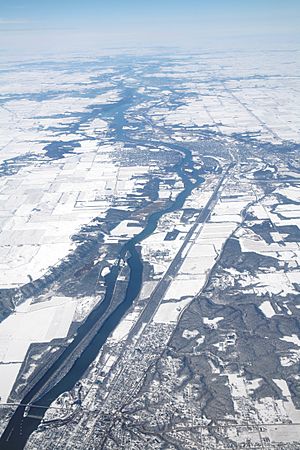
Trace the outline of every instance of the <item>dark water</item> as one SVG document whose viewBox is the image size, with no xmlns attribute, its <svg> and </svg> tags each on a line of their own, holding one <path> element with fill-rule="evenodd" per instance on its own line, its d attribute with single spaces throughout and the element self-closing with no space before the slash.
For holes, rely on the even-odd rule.
<svg viewBox="0 0 300 450">
<path fill-rule="evenodd" d="M 185 200 L 192 190 L 203 181 L 196 170 L 194 170 L 191 152 L 180 145 L 163 143 L 164 146 L 168 145 L 172 149 L 181 153 L 182 157 L 178 164 L 172 169 L 180 176 L 184 184 L 184 189 L 170 205 L 164 209 L 155 212 L 150 215 L 144 229 L 121 248 L 120 259 L 125 259 L 129 269 L 129 279 L 124 299 L 99 327 L 94 337 L 78 357 L 64 377 L 33 403 L 29 411 L 29 416 L 23 417 L 26 408 L 22 405 L 17 408 L 0 440 L 0 450 L 19 450 L 23 449 L 31 433 L 37 429 L 48 406 L 60 395 L 66 391 L 70 391 L 82 377 L 99 352 L 109 336 L 116 327 L 137 296 L 141 288 L 142 280 L 143 265 L 137 247 L 139 243 L 155 231 L 159 219 L 165 214 L 182 208 Z M 30 404 L 46 386 L 48 381 L 56 374 L 63 365 L 65 360 L 73 353 L 107 310 L 110 304 L 120 268 L 118 263 L 105 278 L 106 286 L 106 293 L 103 301 L 91 313 L 78 330 L 76 335 L 71 343 L 43 376 L 32 388 L 22 400 L 21 404 Z M 114 131 L 120 138 L 123 122 L 124 124 L 123 112 L 126 108 L 126 102 L 121 102 L 115 109 L 115 116 L 114 125 L 118 125 Z M 193 170 L 187 174 L 186 169 Z M 192 175 L 194 181 L 189 180 Z M 112 113 L 111 107 L 108 114 Z"/>
</svg>

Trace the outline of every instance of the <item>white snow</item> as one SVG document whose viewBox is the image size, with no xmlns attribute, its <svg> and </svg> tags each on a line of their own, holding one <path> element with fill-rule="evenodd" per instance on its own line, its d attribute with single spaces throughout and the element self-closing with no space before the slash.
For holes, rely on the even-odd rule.
<svg viewBox="0 0 300 450">
<path fill-rule="evenodd" d="M 269 318 L 273 317 L 276 314 L 274 310 L 270 301 L 268 300 L 267 300 L 263 302 L 259 307 L 266 317 Z"/>
<path fill-rule="evenodd" d="M 285 336 L 279 339 L 286 341 L 286 342 L 290 342 L 294 344 L 299 347 L 300 347 L 300 340 L 299 336 L 295 335 L 297 334 L 293 334 L 290 336 Z"/>
<path fill-rule="evenodd" d="M 191 296 L 190 298 L 185 299 L 178 302 L 174 302 L 162 303 L 158 308 L 153 318 L 153 322 L 156 323 L 162 323 L 166 324 L 171 323 L 175 323 L 177 322 L 179 317 L 183 310 L 192 300 Z"/>
<path fill-rule="evenodd" d="M 22 364 L 20 363 L 14 363 L 6 364 L 0 363 L 0 403 L 6 403 L 8 398 L 16 379 Z"/>
<path fill-rule="evenodd" d="M 194 296 L 201 290 L 204 285 L 206 280 L 206 276 L 199 275 L 195 278 L 191 278 L 189 275 L 187 279 L 181 279 L 177 277 L 172 281 L 164 297 L 164 300 L 179 299 L 186 296 Z"/>
<path fill-rule="evenodd" d="M 189 330 L 187 329 L 183 331 L 182 336 L 183 337 L 187 339 L 190 339 L 196 337 L 199 333 L 199 331 L 197 330 Z"/>
<path fill-rule="evenodd" d="M 0 323 L 0 365 L 2 372 L 0 372 L 1 380 L 0 389 L 0 394 L 3 403 L 8 399 L 7 386 L 12 386 L 17 375 L 17 365 L 13 364 L 9 369 L 5 369 L 7 364 L 23 362 L 29 347 L 31 343 L 49 342 L 53 339 L 66 337 L 74 315 L 77 304 L 76 299 L 64 297 L 53 297 L 52 299 L 44 302 L 33 304 L 30 299 L 18 307 L 14 313 L 7 317 L 4 321 Z M 1 390 L 3 381 L 3 391 Z M 1 373 L 4 373 L 2 379 Z"/>
<path fill-rule="evenodd" d="M 128 239 L 134 236 L 139 233 L 142 229 L 138 222 L 134 221 L 130 221 L 124 220 L 126 221 L 123 221 L 112 230 L 110 234 L 111 236 Z"/>
<path fill-rule="evenodd" d="M 110 273 L 110 268 L 107 266 L 103 268 L 101 272 L 101 276 L 104 277 Z"/>
<path fill-rule="evenodd" d="M 290 391 L 288 386 L 285 380 L 281 379 L 273 379 L 274 383 L 281 389 L 283 397 L 284 396 L 289 397 L 290 395 Z"/>
<path fill-rule="evenodd" d="M 225 318 L 223 317 L 216 317 L 212 319 L 210 319 L 207 317 L 203 317 L 203 323 L 211 328 L 215 328 L 216 330 L 217 326 L 218 322 L 219 322 Z"/>
</svg>

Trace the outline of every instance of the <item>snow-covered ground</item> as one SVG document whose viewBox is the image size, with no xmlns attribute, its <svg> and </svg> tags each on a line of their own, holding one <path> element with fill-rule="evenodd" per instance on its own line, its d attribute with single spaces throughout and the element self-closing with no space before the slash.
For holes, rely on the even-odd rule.
<svg viewBox="0 0 300 450">
<path fill-rule="evenodd" d="M 183 260 L 177 274 L 171 282 L 161 304 L 157 310 L 153 318 L 154 322 L 161 323 L 165 321 L 169 323 L 178 318 L 182 308 L 189 304 L 193 297 L 199 293 L 204 286 L 209 274 L 226 242 L 238 225 L 238 222 L 230 222 L 224 221 L 224 210 L 220 199 L 213 210 L 212 217 L 217 218 L 218 223 L 215 223 L 211 220 L 197 228 L 192 237 L 182 256 Z M 226 211 L 231 210 L 235 211 L 241 222 L 241 212 L 253 199 L 248 196 L 241 196 L 238 202 L 234 201 L 226 201 Z M 165 314 L 169 307 L 170 314 Z M 191 299 L 186 299 L 189 295 Z"/>
<path fill-rule="evenodd" d="M 149 169 L 137 166 L 117 168 L 114 163 L 108 160 L 108 156 L 115 148 L 109 145 L 97 146 L 88 140 L 89 144 L 83 153 L 68 156 L 62 160 L 51 161 L 47 166 L 37 165 L 22 169 L 17 174 L 2 178 L 0 184 L 0 221 L 1 225 L 0 238 L 0 253 L 3 257 L 0 263 L 0 286 L 7 288 L 24 284 L 32 279 L 36 280 L 45 274 L 49 268 L 56 265 L 75 248 L 75 244 L 71 240 L 72 235 L 79 231 L 82 225 L 89 223 L 96 216 L 104 217 L 113 200 L 125 201 L 128 193 L 135 191 L 136 181 L 133 177 L 145 172 Z M 119 227 L 112 231 L 112 236 L 119 236 L 123 234 L 130 237 L 142 229 L 138 227 L 128 227 L 124 221 Z"/>
<path fill-rule="evenodd" d="M 30 345 L 30 344 L 35 343 L 49 342 L 53 339 L 66 337 L 73 319 L 77 304 L 77 301 L 67 297 L 52 297 L 51 300 L 40 303 L 32 303 L 31 299 L 16 308 L 15 312 L 0 323 L 0 398 L 2 403 L 5 403 L 11 390 Z"/>
</svg>

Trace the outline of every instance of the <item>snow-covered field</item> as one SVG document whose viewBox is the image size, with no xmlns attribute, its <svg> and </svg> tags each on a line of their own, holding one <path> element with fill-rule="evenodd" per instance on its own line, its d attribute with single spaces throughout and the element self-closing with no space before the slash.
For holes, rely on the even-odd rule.
<svg viewBox="0 0 300 450">
<path fill-rule="evenodd" d="M 5 403 L 11 390 L 30 345 L 30 344 L 35 343 L 49 342 L 53 339 L 66 337 L 73 319 L 77 304 L 77 301 L 67 297 L 52 297 L 52 300 L 34 304 L 30 299 L 16 308 L 15 312 L 5 319 L 0 325 L 0 402 Z"/>
<path fill-rule="evenodd" d="M 204 224 L 198 227 L 191 240 L 191 244 L 186 248 L 183 257 L 183 261 L 178 271 L 178 273 L 171 282 L 161 304 L 157 310 L 153 319 L 157 323 L 165 322 L 167 323 L 172 322 L 179 317 L 183 307 L 189 304 L 193 297 L 199 293 L 204 286 L 209 274 L 215 263 L 224 245 L 233 232 L 238 227 L 238 222 L 230 222 L 224 221 L 224 214 L 222 200 L 219 200 L 216 205 L 211 216 L 219 222 L 215 223 L 211 220 Z M 233 210 L 241 222 L 241 211 L 249 204 L 252 199 L 245 195 L 245 200 L 241 194 L 239 201 L 226 201 L 226 211 Z M 169 307 L 170 314 L 165 314 Z M 185 298 L 191 295 L 190 299 Z"/>
<path fill-rule="evenodd" d="M 188 72 L 192 94 L 184 99 L 184 104 L 171 111 L 161 108 L 153 108 L 151 114 L 153 120 L 166 125 L 178 126 L 182 129 L 192 126 L 204 127 L 226 136 L 230 136 L 237 133 L 244 134 L 252 134 L 257 139 L 264 142 L 281 143 L 286 141 L 299 142 L 300 138 L 300 116 L 299 111 L 300 89 L 299 78 L 295 76 L 293 71 L 288 71 L 280 77 L 274 75 L 274 63 L 278 65 L 280 61 L 269 58 L 265 61 L 261 60 L 262 55 L 255 55 L 259 61 L 260 67 L 264 67 L 264 76 L 259 77 L 255 71 L 258 62 L 254 58 L 241 62 L 241 55 L 234 60 L 226 61 L 226 69 L 216 69 L 218 75 L 211 80 L 205 69 L 191 66 Z M 281 62 L 288 59 L 289 68 L 293 67 L 295 71 L 299 70 L 299 62 L 296 56 L 287 55 L 281 55 Z M 244 64 L 244 74 L 240 64 Z M 240 77 L 236 77 L 236 73 L 240 73 Z M 182 77 L 181 71 L 177 76 Z M 176 77 L 176 72 L 171 75 Z M 185 87 L 190 86 L 186 82 Z"/>
<path fill-rule="evenodd" d="M 36 280 L 45 274 L 49 268 L 57 264 L 76 247 L 71 240 L 72 235 L 79 231 L 82 225 L 89 223 L 96 216 L 104 217 L 113 200 L 120 202 L 125 201 L 128 192 L 134 192 L 135 186 L 134 175 L 139 175 L 148 169 L 137 166 L 117 168 L 113 162 L 108 160 L 110 153 L 115 149 L 108 145 L 98 146 L 89 140 L 90 146 L 84 151 L 60 160 L 52 161 L 46 166 L 36 164 L 34 167 L 24 168 L 14 175 L 2 178 L 0 183 L 0 212 L 1 216 L 0 247 L 0 253 L 3 257 L 0 263 L 0 286 L 7 288 L 24 284 L 32 279 Z M 112 232 L 112 236 L 131 235 L 135 234 L 141 229 L 136 227 L 127 227 L 125 222 Z"/>
</svg>

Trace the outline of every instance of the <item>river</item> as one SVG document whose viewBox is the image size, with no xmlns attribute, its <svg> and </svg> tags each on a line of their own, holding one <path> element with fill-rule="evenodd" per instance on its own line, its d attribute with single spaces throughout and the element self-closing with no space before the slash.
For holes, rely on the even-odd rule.
<svg viewBox="0 0 300 450">
<path fill-rule="evenodd" d="M 141 232 L 125 243 L 121 249 L 119 263 L 114 266 L 109 274 L 105 277 L 106 291 L 104 299 L 89 315 L 85 321 L 79 328 L 73 340 L 59 357 L 42 377 L 31 389 L 22 400 L 21 404 L 31 404 L 28 413 L 24 418 L 25 406 L 18 406 L 0 439 L 0 450 L 22 450 L 33 431 L 36 430 L 50 404 L 64 392 L 72 390 L 76 382 L 80 380 L 101 349 L 108 337 L 112 333 L 133 303 L 140 291 L 142 284 L 143 263 L 136 246 L 155 231 L 159 220 L 164 214 L 181 209 L 186 199 L 194 188 L 200 184 L 203 180 L 194 168 L 191 152 L 181 145 L 163 142 L 164 147 L 168 146 L 171 150 L 181 152 L 182 158 L 172 169 L 180 176 L 185 186 L 173 202 L 163 209 L 156 211 L 149 216 L 145 226 Z M 120 263 L 121 259 L 125 259 L 129 269 L 129 278 L 124 299 L 99 326 L 94 336 L 75 361 L 64 377 L 51 387 L 44 395 L 33 401 L 47 384 L 53 375 L 63 366 L 64 362 L 79 346 L 92 328 L 105 313 L 110 305 L 118 275 L 121 269 Z M 119 119 L 123 117 L 124 101 L 117 112 L 119 126 L 118 130 L 122 129 L 124 121 Z M 121 132 L 117 133 L 120 137 Z"/>
</svg>

